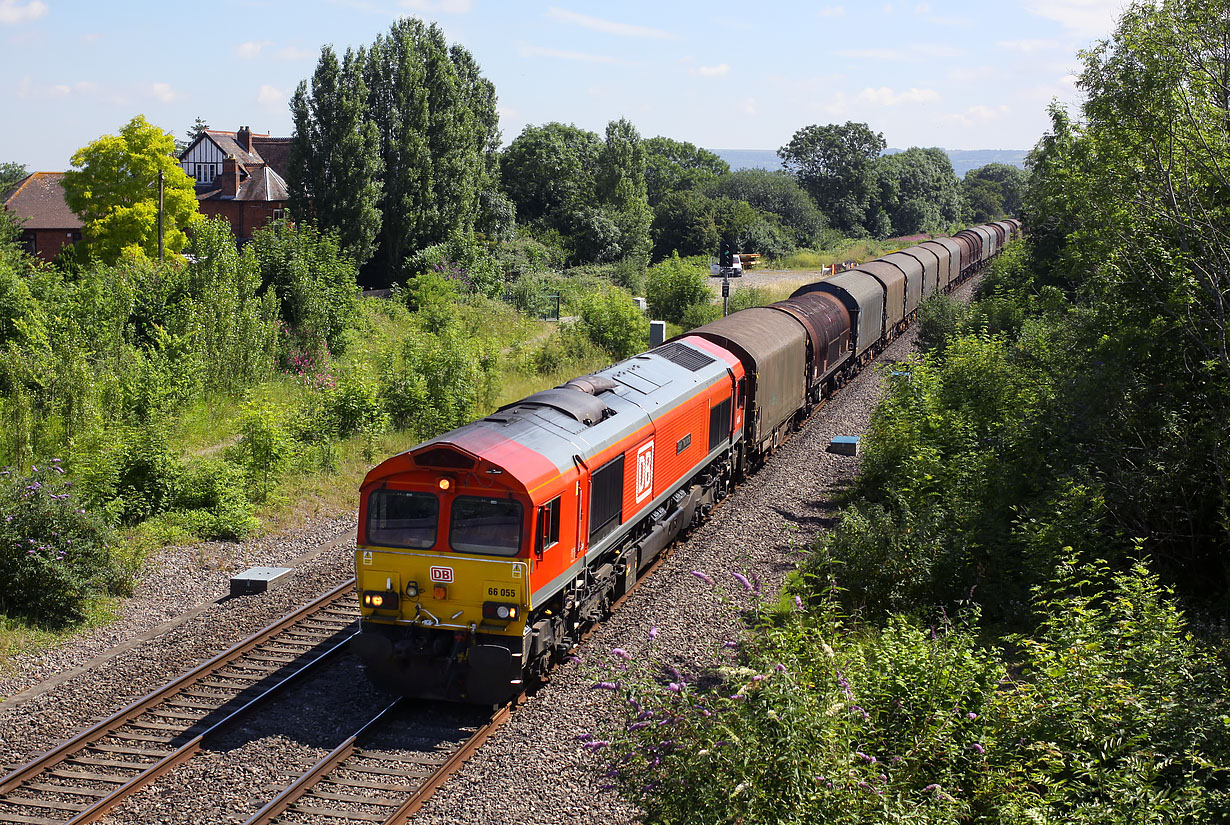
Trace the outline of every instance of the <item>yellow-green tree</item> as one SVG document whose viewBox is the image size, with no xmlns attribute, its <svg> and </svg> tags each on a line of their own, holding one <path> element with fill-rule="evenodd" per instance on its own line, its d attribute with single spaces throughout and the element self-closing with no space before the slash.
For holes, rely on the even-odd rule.
<svg viewBox="0 0 1230 825">
<path fill-rule="evenodd" d="M 179 253 L 188 241 L 184 230 L 200 216 L 192 179 L 182 170 L 174 154 L 174 137 L 148 122 L 143 115 L 138 115 L 120 129 L 119 135 L 104 135 L 76 152 L 71 159 L 74 168 L 66 172 L 63 182 L 67 204 L 85 223 L 84 233 L 92 253 L 103 262 L 114 262 L 123 254 L 158 255 L 158 218 L 159 172 L 163 172 L 163 223 L 164 245 L 166 253 Z"/>
</svg>

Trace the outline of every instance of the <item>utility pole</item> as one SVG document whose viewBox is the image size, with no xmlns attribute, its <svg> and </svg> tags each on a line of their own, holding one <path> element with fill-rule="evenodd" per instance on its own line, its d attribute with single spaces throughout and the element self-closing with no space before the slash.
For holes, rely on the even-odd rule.
<svg viewBox="0 0 1230 825">
<path fill-rule="evenodd" d="M 164 201 L 164 172 L 160 168 L 158 178 L 158 238 L 159 260 L 161 263 L 164 259 L 164 242 L 163 223 Z"/>
</svg>

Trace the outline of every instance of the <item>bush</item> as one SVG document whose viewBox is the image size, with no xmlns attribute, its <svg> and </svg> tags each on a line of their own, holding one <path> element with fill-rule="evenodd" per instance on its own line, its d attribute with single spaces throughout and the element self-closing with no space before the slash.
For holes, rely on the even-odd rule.
<svg viewBox="0 0 1230 825">
<path fill-rule="evenodd" d="M 707 302 L 692 305 L 687 308 L 679 322 L 680 329 L 685 332 L 707 324 L 721 317 L 721 307 Z"/>
<path fill-rule="evenodd" d="M 919 331 L 918 339 L 920 348 L 925 351 L 942 350 L 951 338 L 960 332 L 969 313 L 965 304 L 946 294 L 937 292 L 923 300 L 918 309 Z"/>
<path fill-rule="evenodd" d="M 239 421 L 239 440 L 231 452 L 242 471 L 248 498 L 256 502 L 264 502 L 267 498 L 277 480 L 294 457 L 295 447 L 291 434 L 284 428 L 279 410 L 271 405 L 259 405 L 247 404 Z M 221 469 L 213 468 L 212 474 L 201 479 L 215 484 L 223 480 Z M 210 503 L 195 506 L 215 506 Z"/>
<path fill-rule="evenodd" d="M 241 468 L 223 460 L 201 459 L 185 467 L 182 484 L 175 502 L 177 511 L 168 518 L 187 532 L 199 538 L 237 541 L 243 539 L 260 525 L 251 514 L 246 490 L 251 488 L 252 480 Z"/>
<path fill-rule="evenodd" d="M 606 351 L 616 360 L 627 358 L 644 350 L 648 341 L 649 323 L 631 297 L 621 291 L 609 290 L 592 298 L 582 306 L 578 327 L 592 343 Z"/>
<path fill-rule="evenodd" d="M 107 432 L 108 442 L 95 452 L 84 456 L 80 466 L 75 468 L 80 478 L 81 495 L 90 507 L 102 510 L 111 524 L 132 525 L 170 509 L 178 495 L 183 474 L 183 466 L 177 454 L 169 445 L 165 431 L 154 424 L 140 427 L 121 427 Z"/>
<path fill-rule="evenodd" d="M 583 369 L 601 358 L 609 357 L 605 351 L 591 341 L 587 334 L 577 325 L 565 324 L 556 330 L 537 348 L 531 353 L 529 366 L 537 375 L 554 375 L 572 368 Z"/>
<path fill-rule="evenodd" d="M 21 474 L 10 467 L 0 472 L 0 509 L 4 513 L 0 525 L 0 613 L 42 624 L 59 625 L 81 617 L 85 601 L 94 594 L 119 592 L 128 585 L 127 575 L 109 549 L 114 538 L 102 520 L 81 507 L 69 485 L 63 482 L 59 459 Z"/>
<path fill-rule="evenodd" d="M 681 258 L 675 253 L 669 258 L 650 267 L 648 272 L 647 301 L 649 311 L 652 317 L 680 324 L 688 308 L 700 304 L 709 304 L 713 296 L 709 286 L 707 262 L 700 258 Z"/>
</svg>

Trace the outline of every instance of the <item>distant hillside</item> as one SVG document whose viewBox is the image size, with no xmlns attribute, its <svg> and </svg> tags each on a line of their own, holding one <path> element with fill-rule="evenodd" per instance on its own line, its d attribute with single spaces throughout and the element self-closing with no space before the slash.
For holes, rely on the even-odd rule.
<svg viewBox="0 0 1230 825">
<path fill-rule="evenodd" d="M 1009 164 L 1024 168 L 1024 160 L 1028 150 L 945 150 L 953 165 L 954 170 L 958 177 L 962 177 L 970 170 L 994 162 Z M 713 149 L 712 151 L 724 159 L 735 170 L 751 168 L 760 168 L 772 170 L 781 169 L 781 164 L 775 150 L 745 149 Z M 894 148 L 887 149 L 885 154 L 894 154 L 903 150 Z"/>
</svg>

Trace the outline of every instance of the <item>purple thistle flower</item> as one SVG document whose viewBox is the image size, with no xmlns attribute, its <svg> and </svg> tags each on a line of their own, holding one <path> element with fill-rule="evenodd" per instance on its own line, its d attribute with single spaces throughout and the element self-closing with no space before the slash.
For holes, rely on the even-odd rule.
<svg viewBox="0 0 1230 825">
<path fill-rule="evenodd" d="M 667 689 L 671 692 L 675 693 L 679 693 L 682 687 L 679 683 L 675 682 L 668 683 Z"/>
<path fill-rule="evenodd" d="M 637 722 L 631 723 L 625 729 L 630 732 L 642 729 L 650 726 L 651 723 L 647 721 L 641 721 Z"/>
<path fill-rule="evenodd" d="M 985 748 L 981 744 L 977 743 L 973 743 L 970 748 L 975 751 L 977 754 L 981 755 L 985 753 Z"/>
<path fill-rule="evenodd" d="M 703 581 L 708 584 L 713 585 L 714 583 L 708 575 L 701 571 L 697 570 L 691 571 L 691 575 Z"/>
<path fill-rule="evenodd" d="M 740 701 L 746 699 L 746 694 L 737 693 L 730 696 L 730 700 Z"/>
<path fill-rule="evenodd" d="M 650 640 L 656 639 L 659 633 L 659 628 L 656 626 L 654 626 L 649 629 L 648 636 Z"/>
<path fill-rule="evenodd" d="M 626 661 L 631 660 L 632 656 L 625 650 L 617 647 L 611 650 L 611 655 L 618 657 Z"/>
<path fill-rule="evenodd" d="M 856 751 L 855 756 L 863 760 L 869 764 L 873 764 L 877 761 L 876 757 L 866 754 L 861 751 Z"/>
<path fill-rule="evenodd" d="M 615 683 L 607 681 L 601 681 L 596 683 L 592 687 L 592 689 L 608 690 L 613 691 L 618 690 L 619 686 Z"/>
<path fill-rule="evenodd" d="M 972 720 L 978 718 L 978 714 L 974 712 L 969 712 L 966 717 Z"/>
<path fill-rule="evenodd" d="M 738 572 L 732 571 L 731 574 L 743 587 L 748 592 L 752 592 L 753 587 L 751 583 L 746 576 Z"/>
<path fill-rule="evenodd" d="M 793 600 L 796 610 L 803 610 L 804 608 L 803 601 L 799 595 L 795 595 Z"/>
</svg>

